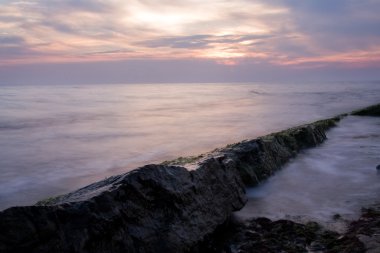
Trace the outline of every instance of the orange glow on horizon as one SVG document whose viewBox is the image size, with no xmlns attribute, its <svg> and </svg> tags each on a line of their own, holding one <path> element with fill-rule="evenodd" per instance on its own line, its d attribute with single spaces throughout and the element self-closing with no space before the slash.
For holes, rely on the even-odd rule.
<svg viewBox="0 0 380 253">
<path fill-rule="evenodd" d="M 260 0 L 255 2 L 242 0 L 233 1 L 221 0 L 206 1 L 188 0 L 173 3 L 133 0 L 127 3 L 120 0 L 114 0 L 106 2 L 85 2 L 79 5 L 62 2 L 57 7 L 48 5 L 42 1 L 18 1 L 0 4 L 0 29 L 0 66 L 21 64 L 108 61 L 140 59 L 201 59 L 212 60 L 219 64 L 230 65 L 239 65 L 243 59 L 283 66 L 312 66 L 335 63 L 362 66 L 378 65 L 380 61 L 380 38 L 373 37 L 370 44 L 359 49 L 353 46 L 341 51 L 340 48 L 333 50 L 319 41 L 316 35 L 300 30 L 300 25 L 294 17 L 293 9 L 283 4 L 276 5 Z M 348 39 L 341 43 L 351 43 Z"/>
<path fill-rule="evenodd" d="M 348 52 L 333 54 L 322 55 L 315 57 L 301 58 L 297 58 L 280 62 L 277 64 L 288 65 L 297 65 L 301 66 L 305 64 L 324 64 L 335 63 L 344 64 L 352 66 L 363 67 L 372 65 L 377 66 L 380 64 L 380 48 L 375 48 L 368 51 L 356 50 Z"/>
</svg>

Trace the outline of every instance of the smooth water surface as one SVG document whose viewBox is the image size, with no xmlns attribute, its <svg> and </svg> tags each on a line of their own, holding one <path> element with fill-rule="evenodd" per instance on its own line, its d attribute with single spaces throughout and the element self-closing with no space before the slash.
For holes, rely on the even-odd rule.
<svg viewBox="0 0 380 253">
<path fill-rule="evenodd" d="M 367 207 L 380 201 L 380 172 L 375 167 L 380 164 L 380 117 L 357 117 L 351 116 L 342 120 L 339 125 L 328 132 L 328 140 L 318 147 L 302 153 L 274 176 L 257 188 L 250 189 L 247 193 L 249 200 L 246 206 L 236 214 L 241 217 L 248 218 L 263 216 L 274 219 L 292 219 L 296 221 L 313 220 L 320 222 L 331 228 L 340 229 L 343 221 L 359 218 L 361 207 Z M 338 214 L 341 218 L 333 220 L 333 216 Z"/>
<path fill-rule="evenodd" d="M 77 188 L 112 175 L 122 173 L 143 165 L 175 158 L 179 156 L 194 155 L 234 142 L 255 137 L 304 123 L 346 112 L 375 103 L 380 101 L 380 83 L 348 83 L 272 84 L 260 83 L 238 84 L 154 84 L 114 85 L 8 86 L 4 85 L 0 86 L 0 209 L 15 205 L 33 204 L 40 199 L 68 192 Z"/>
</svg>

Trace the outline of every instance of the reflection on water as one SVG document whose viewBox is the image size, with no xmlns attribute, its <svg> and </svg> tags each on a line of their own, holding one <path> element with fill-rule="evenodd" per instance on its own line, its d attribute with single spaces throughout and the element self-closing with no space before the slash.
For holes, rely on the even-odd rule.
<svg viewBox="0 0 380 253">
<path fill-rule="evenodd" d="M 84 185 L 111 175 L 122 173 L 148 163 L 158 162 L 180 156 L 196 154 L 247 138 L 251 138 L 299 124 L 345 112 L 380 101 L 380 83 L 317 83 L 305 85 L 297 84 L 177 84 L 50 86 L 0 86 L 0 209 L 12 205 L 31 204 L 42 198 L 67 192 Z"/>
<path fill-rule="evenodd" d="M 342 121 L 339 126 L 328 132 L 328 141 L 317 148 L 308 150 L 301 155 L 273 177 L 257 188 L 248 190 L 249 203 L 237 214 L 241 217 L 246 218 L 258 216 L 266 216 L 274 219 L 289 218 L 298 221 L 313 219 L 333 228 L 339 224 L 341 220 L 334 222 L 333 215 L 338 214 L 344 219 L 354 219 L 359 216 L 361 207 L 373 204 L 380 199 L 380 176 L 377 172 L 376 167 L 380 162 L 380 118 L 362 117 L 354 117 L 350 116 Z"/>
</svg>

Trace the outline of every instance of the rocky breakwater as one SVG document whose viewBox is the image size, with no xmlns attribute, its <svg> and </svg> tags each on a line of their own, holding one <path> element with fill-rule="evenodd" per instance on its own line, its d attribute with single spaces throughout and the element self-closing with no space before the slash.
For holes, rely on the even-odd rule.
<svg viewBox="0 0 380 253">
<path fill-rule="evenodd" d="M 279 220 L 273 221 L 264 217 L 259 217 L 244 221 L 235 219 L 233 217 L 217 229 L 216 232 L 199 246 L 199 252 L 218 253 L 222 252 L 231 253 L 261 253 L 265 252 L 269 253 L 286 252 L 299 253 L 303 252 L 316 253 L 326 252 L 331 253 L 376 253 L 380 252 L 380 202 L 369 207 L 362 208 L 362 213 L 359 219 L 348 224 L 348 229 L 343 233 L 339 233 L 327 230 L 315 222 L 310 222 L 303 224 L 288 220 Z M 363 109 L 352 112 L 350 115 L 359 116 L 380 116 L 380 103 Z M 341 219 L 340 215 L 335 215 L 334 219 Z"/>
<path fill-rule="evenodd" d="M 300 150 L 317 145 L 326 139 L 325 131 L 336 124 L 339 117 L 297 127 L 252 140 L 244 141 L 197 157 L 181 158 L 158 165 L 148 165 L 122 175 L 112 177 L 85 187 L 69 194 L 44 200 L 33 206 L 13 207 L 0 212 L 0 252 L 40 252 L 87 252 L 92 253 L 109 252 L 198 252 L 200 243 L 210 237 L 218 227 L 225 223 L 233 212 L 242 208 L 246 202 L 245 185 L 254 185 L 269 177 Z"/>
<path fill-rule="evenodd" d="M 352 112 L 351 115 L 360 116 L 375 116 L 379 117 L 380 115 L 380 104 L 376 104 L 371 106 L 358 110 Z"/>
<path fill-rule="evenodd" d="M 0 213 L 0 252 L 107 252 L 187 252 L 206 235 L 212 233 L 218 225 L 224 222 L 232 212 L 241 208 L 245 204 L 244 187 L 234 168 L 226 166 L 220 160 L 211 159 L 198 170 L 189 172 L 184 167 L 156 165 L 148 165 L 121 176 L 116 176 L 88 186 L 70 194 L 46 201 L 38 206 L 16 207 L 10 208 Z"/>
<path fill-rule="evenodd" d="M 183 157 L 170 161 L 166 161 L 162 164 L 171 165 L 183 166 L 190 170 L 196 170 L 209 159 L 217 157 L 222 158 L 224 163 L 228 163 L 232 167 L 236 168 L 241 178 L 246 186 L 255 186 L 272 175 L 288 161 L 296 156 L 302 149 L 314 147 L 323 142 L 326 138 L 325 132 L 336 124 L 343 116 L 338 116 L 333 118 L 322 120 L 309 124 L 303 125 L 250 140 L 245 140 L 241 142 L 229 145 L 223 148 L 217 149 L 212 152 L 192 157 Z"/>
</svg>

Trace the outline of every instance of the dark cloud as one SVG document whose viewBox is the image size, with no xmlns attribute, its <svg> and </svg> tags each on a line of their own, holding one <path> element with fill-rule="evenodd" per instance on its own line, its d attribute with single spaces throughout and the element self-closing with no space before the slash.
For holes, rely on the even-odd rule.
<svg viewBox="0 0 380 253">
<path fill-rule="evenodd" d="M 191 49 L 198 48 L 205 48 L 210 47 L 210 44 L 224 44 L 237 43 L 250 40 L 257 40 L 257 41 L 274 37 L 274 35 L 239 35 L 241 36 L 233 35 L 225 35 L 221 36 L 209 35 L 200 35 L 168 37 L 163 37 L 151 40 L 143 41 L 137 44 L 153 48 L 158 47 L 181 48 L 187 48 Z"/>
<path fill-rule="evenodd" d="M 80 33 L 77 28 L 64 23 L 51 20 L 42 20 L 38 22 L 38 25 L 52 28 L 54 30 L 62 33 L 73 34 L 78 34 Z"/>
<path fill-rule="evenodd" d="M 155 48 L 156 47 L 160 47 L 181 48 L 203 48 L 207 47 L 208 43 L 208 39 L 212 37 L 213 36 L 207 35 L 191 35 L 193 36 L 188 36 L 168 37 L 164 37 L 151 40 L 148 40 L 140 42 L 139 44 L 142 45 Z"/>
<path fill-rule="evenodd" d="M 108 12 L 114 9 L 116 7 L 110 3 L 110 2 L 98 0 L 67 0 L 63 1 L 59 0 L 52 0 L 44 2 L 40 2 L 39 8 L 40 7 L 46 8 L 47 11 L 52 11 L 55 13 L 59 12 L 82 11 L 98 13 Z"/>
<path fill-rule="evenodd" d="M 13 23 L 17 22 L 16 23 L 21 21 L 25 18 L 21 17 L 14 16 L 8 15 L 0 15 L 0 22 L 3 23 Z"/>
<path fill-rule="evenodd" d="M 82 54 L 85 55 L 102 55 L 117 54 L 121 54 L 135 52 L 134 50 L 124 49 L 119 49 L 115 50 L 99 51 L 93 52 Z"/>
<path fill-rule="evenodd" d="M 12 35 L 1 35 L 0 33 L 0 47 L 7 46 L 17 46 L 23 44 L 24 44 L 25 40 L 21 37 Z"/>
<path fill-rule="evenodd" d="M 94 37 L 107 37 L 111 36 L 117 26 L 113 24 L 110 15 L 117 10 L 117 6 L 112 2 L 96 0 L 68 0 L 64 1 L 58 0 L 51 0 L 49 1 L 36 1 L 31 3 L 27 2 L 22 2 L 18 3 L 19 9 L 26 15 L 22 16 L 9 16 L 0 17 L 0 22 L 16 23 L 21 28 L 27 31 L 36 27 L 42 27 L 51 29 L 59 33 L 68 34 L 73 36 L 78 35 Z M 97 21 L 101 21 L 104 15 L 104 22 L 95 23 L 89 18 L 84 16 L 78 19 L 78 15 L 83 14 L 84 13 L 92 13 Z"/>
<path fill-rule="evenodd" d="M 23 59 L 33 57 L 33 58 L 42 56 L 51 55 L 53 55 L 51 53 L 47 52 L 43 52 L 37 51 L 33 49 L 35 46 L 47 46 L 50 44 L 48 43 L 43 43 L 35 44 L 32 46 L 27 43 L 23 37 L 17 36 L 0 34 L 0 59 Z"/>
<path fill-rule="evenodd" d="M 318 47 L 333 51 L 343 51 L 367 48 L 375 44 L 379 45 L 380 41 L 380 15 L 378 15 L 380 8 L 380 1 L 362 0 L 364 1 L 344 0 L 310 0 L 306 1 L 286 0 L 267 0 L 273 5 L 286 7 L 290 9 L 293 23 L 297 32 L 307 35 Z"/>
<path fill-rule="evenodd" d="M 303 43 L 296 40 L 287 38 L 288 37 L 285 37 L 281 38 L 277 38 L 276 40 L 272 40 L 270 47 L 271 48 L 267 48 L 268 51 L 272 51 L 282 53 L 286 53 L 287 56 L 291 58 L 304 57 L 317 56 L 317 53 L 312 51 L 308 46 Z M 263 45 L 258 47 L 257 46 L 253 48 L 258 48 L 262 50 L 265 49 L 266 44 L 260 44 Z"/>
<path fill-rule="evenodd" d="M 30 55 L 32 52 L 28 49 L 27 48 L 25 41 L 22 37 L 10 35 L 1 35 L 0 33 L 0 59 L 6 59 L 21 58 L 25 56 Z"/>
<path fill-rule="evenodd" d="M 18 46 L 0 46 L 0 59 L 24 59 L 30 57 L 37 57 L 42 55 L 43 54 L 34 51 L 26 47 Z"/>
<path fill-rule="evenodd" d="M 261 35 L 253 34 L 248 34 L 246 35 L 231 35 L 217 36 L 213 36 L 212 39 L 213 43 L 237 43 L 245 41 L 258 41 L 267 40 L 276 37 L 276 35 L 272 34 Z"/>
<path fill-rule="evenodd" d="M 306 1 L 290 0 L 286 0 L 282 1 L 278 1 L 276 2 L 281 2 L 287 6 L 291 7 L 291 8 L 299 10 L 308 12 L 321 14 L 325 15 L 336 14 L 342 14 L 347 10 L 349 6 L 353 1 L 351 0 L 311 0 Z"/>
</svg>

